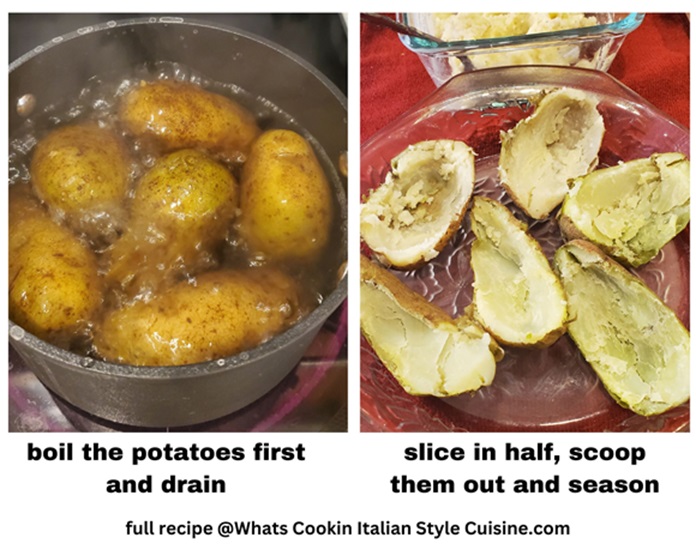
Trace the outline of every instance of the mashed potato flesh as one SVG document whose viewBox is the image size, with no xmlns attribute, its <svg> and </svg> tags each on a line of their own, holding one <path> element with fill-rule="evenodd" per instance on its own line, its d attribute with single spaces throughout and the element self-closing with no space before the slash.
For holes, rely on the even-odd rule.
<svg viewBox="0 0 696 556">
<path fill-rule="evenodd" d="M 448 42 L 464 40 L 471 40 L 526 35 L 592 26 L 598 24 L 596 18 L 579 13 L 439 13 L 434 16 L 436 36 Z"/>
<path fill-rule="evenodd" d="M 586 16 L 581 13 L 439 13 L 433 17 L 434 35 L 448 42 L 520 36 L 574 29 L 597 25 L 599 21 L 593 16 Z M 510 65 L 529 65 L 533 64 L 554 65 L 584 65 L 580 59 L 580 49 L 576 44 L 565 46 L 548 46 L 482 54 L 471 53 L 470 61 L 477 69 Z M 455 57 L 450 57 L 450 62 L 456 72 L 462 62 Z"/>
</svg>

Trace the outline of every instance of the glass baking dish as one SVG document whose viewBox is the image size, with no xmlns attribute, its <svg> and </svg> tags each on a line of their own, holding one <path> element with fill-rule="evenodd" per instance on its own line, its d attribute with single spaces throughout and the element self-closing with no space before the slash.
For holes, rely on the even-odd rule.
<svg viewBox="0 0 696 556">
<path fill-rule="evenodd" d="M 610 67 L 627 34 L 636 29 L 643 22 L 644 14 L 636 13 L 585 13 L 585 17 L 593 17 L 598 23 L 590 26 L 530 34 L 481 39 L 435 42 L 420 38 L 399 34 L 400 39 L 406 47 L 417 54 L 437 87 L 456 74 L 494 67 L 521 65 L 550 65 L 580 67 L 605 71 Z M 438 18 L 444 14 L 426 13 L 397 13 L 396 18 L 401 22 L 432 35 L 438 35 Z"/>
</svg>

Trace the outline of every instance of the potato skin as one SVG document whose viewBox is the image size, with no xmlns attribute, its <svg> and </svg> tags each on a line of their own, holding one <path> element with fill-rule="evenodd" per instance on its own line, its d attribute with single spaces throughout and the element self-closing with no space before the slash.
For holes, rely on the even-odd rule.
<svg viewBox="0 0 696 556">
<path fill-rule="evenodd" d="M 260 131 L 252 114 L 233 100 L 206 90 L 196 85 L 168 80 L 160 80 L 153 82 L 143 82 L 125 95 L 119 109 L 119 116 L 124 126 L 131 134 L 150 141 L 166 151 L 188 148 L 204 149 L 229 161 L 244 161 L 251 144 Z"/>
<path fill-rule="evenodd" d="M 37 202 L 33 202 L 25 195 L 14 197 L 10 194 L 9 258 L 9 315 L 14 322 L 36 336 L 62 347 L 69 347 L 74 336 L 86 333 L 102 302 L 101 280 L 98 275 L 96 258 L 90 250 L 69 230 L 53 221 Z"/>
<path fill-rule="evenodd" d="M 38 142 L 34 151 L 30 167 L 34 188 L 38 197 L 48 205 L 52 212 L 65 217 L 67 224 L 77 232 L 85 233 L 92 238 L 101 237 L 114 237 L 123 215 L 122 205 L 129 186 L 130 158 L 121 140 L 116 134 L 93 123 L 84 123 L 57 128 Z"/>
<path fill-rule="evenodd" d="M 226 236 L 229 225 L 236 212 L 238 203 L 238 184 L 232 175 L 224 166 L 200 151 L 185 149 L 164 156 L 143 176 L 135 188 L 131 213 L 126 232 L 109 250 L 108 280 L 123 289 L 132 297 L 143 292 L 154 291 L 183 275 L 207 269 L 214 264 L 213 250 Z"/>
<path fill-rule="evenodd" d="M 301 135 L 289 130 L 272 130 L 263 133 L 254 144 L 242 174 L 240 205 L 241 211 L 239 231 L 252 250 L 260 252 L 272 260 L 282 260 L 311 261 L 316 259 L 327 245 L 333 213 L 332 195 L 328 181 L 310 144 Z"/>
<path fill-rule="evenodd" d="M 107 360 L 135 365 L 154 366 L 184 365 L 225 357 L 256 346 L 290 326 L 301 314 L 297 285 L 289 276 L 272 269 L 251 269 L 247 270 L 222 270 L 202 274 L 193 282 L 182 282 L 148 302 L 138 302 L 110 312 L 105 315 L 101 329 L 96 332 L 94 344 L 99 354 Z"/>
<path fill-rule="evenodd" d="M 566 242 L 568 242 L 577 239 L 586 239 L 584 235 L 577 228 L 571 219 L 565 214 L 560 210 L 557 216 L 557 220 L 563 237 Z"/>
</svg>

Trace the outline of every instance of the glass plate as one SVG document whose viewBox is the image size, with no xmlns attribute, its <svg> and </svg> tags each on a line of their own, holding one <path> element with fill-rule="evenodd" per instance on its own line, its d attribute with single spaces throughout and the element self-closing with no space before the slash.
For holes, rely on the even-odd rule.
<svg viewBox="0 0 696 556">
<path fill-rule="evenodd" d="M 534 99 L 545 90 L 565 86 L 594 93 L 599 99 L 598 108 L 605 121 L 606 132 L 600 153 L 600 167 L 647 156 L 655 152 L 679 151 L 689 155 L 689 132 L 607 74 L 588 70 L 547 67 L 498 68 L 457 76 L 364 144 L 361 150 L 361 196 L 380 184 L 388 171 L 390 160 L 410 144 L 429 139 L 456 139 L 465 141 L 477 152 L 475 193 L 499 199 L 527 224 L 549 259 L 562 241 L 555 217 L 535 222 L 516 208 L 499 183 L 497 175 L 500 130 L 512 128 L 518 121 L 532 113 Z M 363 431 L 676 431 L 689 429 L 689 402 L 660 416 L 645 418 L 622 408 L 611 398 L 567 334 L 549 348 L 539 350 L 505 347 L 506 356 L 498 365 L 494 383 L 474 393 L 449 398 L 415 397 L 406 393 L 381 363 L 366 341 L 361 338 L 361 427 Z M 461 315 L 471 301 L 473 276 L 469 264 L 470 234 L 468 216 L 460 230 L 437 258 L 416 271 L 394 272 L 402 281 L 453 316 Z M 654 260 L 635 271 L 689 327 L 689 227 L 667 245 Z M 362 251 L 369 256 L 369 249 L 363 244 Z"/>
</svg>

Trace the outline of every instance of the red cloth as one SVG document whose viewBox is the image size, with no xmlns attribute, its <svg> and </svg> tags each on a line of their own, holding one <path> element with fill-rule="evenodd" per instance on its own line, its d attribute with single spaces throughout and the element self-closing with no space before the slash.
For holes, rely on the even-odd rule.
<svg viewBox="0 0 696 556">
<path fill-rule="evenodd" d="M 609 73 L 682 125 L 689 127 L 689 21 L 685 14 L 647 14 L 641 26 L 627 36 L 610 69 Z M 435 90 L 435 86 L 417 56 L 402 44 L 395 32 L 362 22 L 361 30 L 361 141 L 365 141 L 380 129 Z"/>
</svg>

